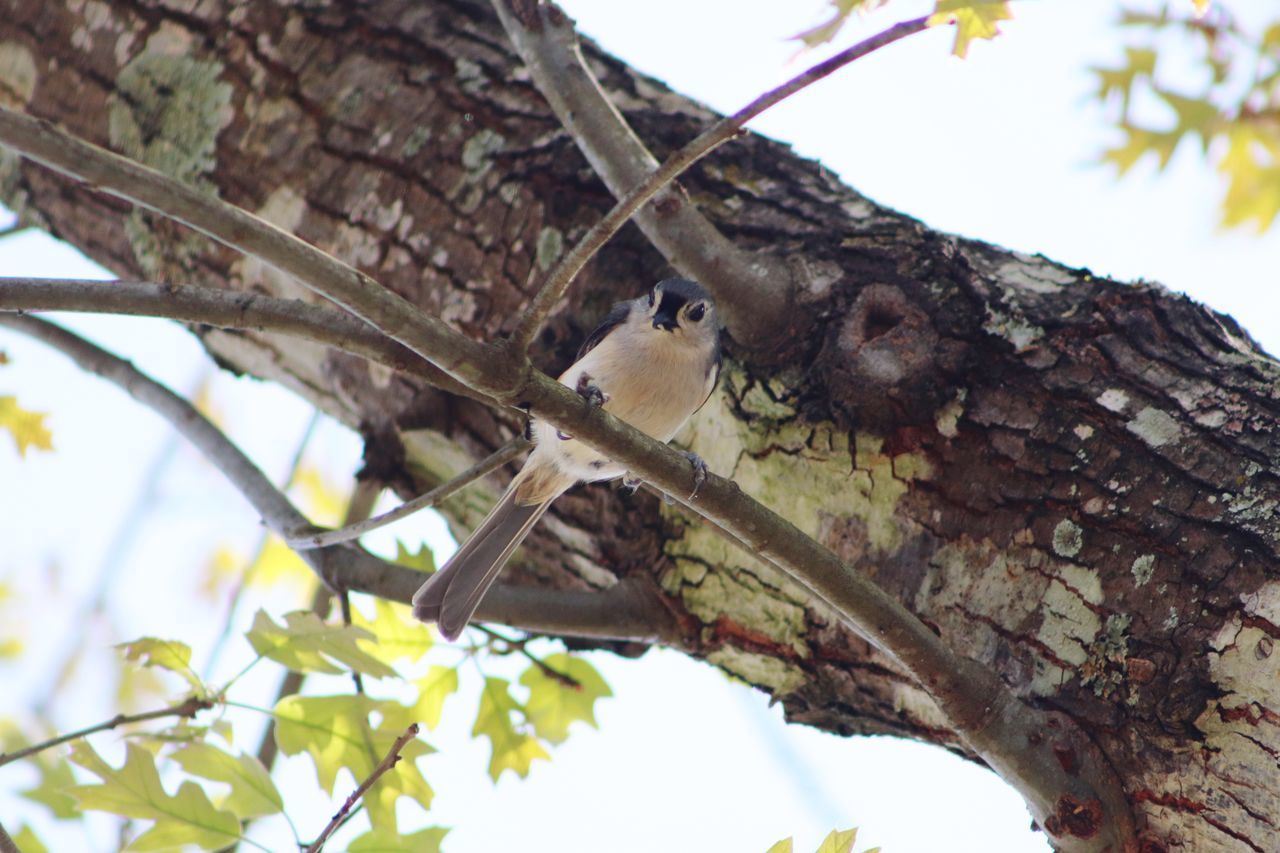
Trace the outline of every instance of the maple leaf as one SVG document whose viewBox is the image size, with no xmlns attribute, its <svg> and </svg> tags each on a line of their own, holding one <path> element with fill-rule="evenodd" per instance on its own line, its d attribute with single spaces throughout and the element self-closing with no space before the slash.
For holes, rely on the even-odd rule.
<svg viewBox="0 0 1280 853">
<path fill-rule="evenodd" d="M 509 682 L 501 678 L 487 677 L 481 696 L 478 714 L 472 732 L 472 736 L 484 736 L 490 740 L 492 752 L 488 770 L 490 776 L 496 782 L 504 771 L 510 769 L 522 778 L 527 776 L 534 760 L 551 758 L 544 748 L 531 734 L 519 732 L 512 721 L 511 714 L 523 709 L 509 693 Z"/>
<path fill-rule="evenodd" d="M 136 744 L 128 744 L 125 765 L 118 770 L 110 766 L 86 742 L 80 741 L 72 748 L 71 759 L 103 780 L 102 784 L 72 786 L 68 792 L 78 800 L 83 809 L 107 812 L 130 818 L 154 821 L 152 827 L 132 841 L 128 847 L 135 850 L 156 850 L 192 845 L 208 850 L 216 850 L 235 844 L 240 838 L 240 823 L 233 813 L 215 808 L 202 788 L 193 782 L 185 780 L 174 795 L 168 794 L 162 784 L 152 754 Z"/>
<path fill-rule="evenodd" d="M 595 727 L 594 704 L 597 699 L 612 696 L 610 688 L 594 667 L 585 659 L 559 652 L 546 658 L 544 663 L 553 670 L 575 681 L 577 685 L 571 685 L 546 673 L 540 666 L 532 665 L 521 676 L 520 683 L 530 689 L 530 695 L 524 709 L 538 736 L 552 743 L 561 743 L 567 739 L 569 723 L 580 720 Z"/>
<path fill-rule="evenodd" d="M 928 22 L 929 27 L 951 22 L 957 26 L 953 54 L 965 59 L 970 43 L 976 39 L 994 39 L 999 33 L 998 22 L 1013 19 L 1007 0 L 938 0 L 935 9 Z"/>
<path fill-rule="evenodd" d="M 14 396 L 0 395 L 0 428 L 8 431 L 16 444 L 19 455 L 24 458 L 29 448 L 49 451 L 53 449 L 51 433 L 43 423 L 48 414 L 34 412 L 23 409 Z"/>
</svg>

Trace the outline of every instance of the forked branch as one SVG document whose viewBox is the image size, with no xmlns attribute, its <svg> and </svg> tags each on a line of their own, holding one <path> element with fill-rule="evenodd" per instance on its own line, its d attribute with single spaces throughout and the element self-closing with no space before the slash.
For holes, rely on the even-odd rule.
<svg viewBox="0 0 1280 853">
<path fill-rule="evenodd" d="M 711 474 L 698 488 L 695 511 L 795 579 L 852 627 L 891 656 L 922 685 L 971 748 L 1019 790 L 1042 827 L 1076 803 L 1096 804 L 1096 816 L 1077 835 L 1078 820 L 1054 840 L 1062 850 L 1077 851 L 1119 850 L 1134 837 L 1131 814 L 1120 782 L 1098 749 L 1068 717 L 1034 708 L 1016 697 L 986 668 L 957 654 L 891 596 L 802 531 L 745 494 L 732 482 Z M 524 401 L 541 418 L 627 467 L 629 471 L 674 496 L 694 493 L 693 469 L 682 454 L 614 418 L 600 407 L 584 406 L 579 395 L 502 349 L 471 341 L 336 259 L 229 204 L 201 194 L 162 175 L 72 137 L 38 120 L 0 109 L 0 141 L 67 174 L 89 178 L 98 188 L 138 201 L 293 275 L 306 285 L 353 311 L 463 382 L 504 402 Z M 1055 755 L 1057 749 L 1070 748 L 1077 759 L 1069 772 Z M 1042 737 L 1048 729 L 1063 733 L 1056 739 Z M 339 549 L 322 549 L 304 554 L 327 555 Z M 29 318 L 0 318 L 10 325 Z"/>
<path fill-rule="evenodd" d="M 766 346 L 785 330 L 790 286 L 789 273 L 772 259 L 743 251 L 729 241 L 702 213 L 690 204 L 674 180 L 711 151 L 737 136 L 749 121 L 794 94 L 864 56 L 928 27 L 928 16 L 902 22 L 829 58 L 758 98 L 732 115 L 722 118 L 659 165 L 602 90 L 584 61 L 573 24 L 553 3 L 513 3 L 508 0 L 493 0 L 493 4 L 514 46 L 530 70 L 532 78 L 567 131 L 619 201 L 551 271 L 512 335 L 513 344 L 525 350 L 582 267 L 633 215 L 648 238 L 675 267 L 708 287 L 721 303 L 734 339 L 749 348 Z"/>
</svg>

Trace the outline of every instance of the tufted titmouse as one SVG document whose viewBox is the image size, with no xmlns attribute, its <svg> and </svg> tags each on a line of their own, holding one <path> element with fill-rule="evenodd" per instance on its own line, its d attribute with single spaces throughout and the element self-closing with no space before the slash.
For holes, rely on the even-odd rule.
<svg viewBox="0 0 1280 853">
<path fill-rule="evenodd" d="M 585 340 L 574 363 L 558 380 L 599 404 L 609 412 L 660 441 L 667 442 L 706 401 L 715 387 L 720 367 L 719 327 L 714 302 L 704 288 L 692 281 L 674 278 L 661 281 L 645 296 L 616 304 L 598 328 Z M 460 635 L 500 570 L 553 500 L 579 481 L 602 481 L 624 476 L 626 469 L 545 422 L 533 421 L 534 450 L 496 506 L 444 567 L 429 578 L 413 597 L 414 615 L 424 622 L 436 621 L 442 635 L 451 640 Z"/>
</svg>

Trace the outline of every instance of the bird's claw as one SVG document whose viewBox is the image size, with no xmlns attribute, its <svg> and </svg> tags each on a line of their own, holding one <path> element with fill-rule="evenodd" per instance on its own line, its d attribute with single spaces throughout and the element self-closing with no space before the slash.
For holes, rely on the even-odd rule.
<svg viewBox="0 0 1280 853">
<path fill-rule="evenodd" d="M 609 401 L 610 397 L 592 382 L 593 377 L 584 372 L 579 378 L 576 384 L 575 391 L 581 396 L 593 407 L 600 407 Z"/>
<path fill-rule="evenodd" d="M 641 479 L 624 476 L 621 483 L 621 489 L 629 495 L 634 495 L 642 483 Z"/>
<path fill-rule="evenodd" d="M 592 382 L 593 377 L 586 373 L 582 373 L 575 386 L 575 392 L 581 396 L 593 408 L 598 408 L 607 403 L 610 398 L 606 393 Z M 556 434 L 560 440 L 572 440 L 573 436 L 563 431 L 558 430 Z"/>
<path fill-rule="evenodd" d="M 696 453 L 689 451 L 682 451 L 682 455 L 689 460 L 694 472 L 694 487 L 692 492 L 689 497 L 689 500 L 695 500 L 699 490 L 706 480 L 709 472 L 709 469 L 705 461 Z"/>
</svg>

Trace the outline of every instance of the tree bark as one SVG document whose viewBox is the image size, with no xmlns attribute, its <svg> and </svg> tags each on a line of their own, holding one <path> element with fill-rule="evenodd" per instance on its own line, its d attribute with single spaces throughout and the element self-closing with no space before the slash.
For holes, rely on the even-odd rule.
<svg viewBox="0 0 1280 853">
<path fill-rule="evenodd" d="M 711 465 L 853 563 L 875 565 L 876 579 L 961 653 L 989 665 L 1020 697 L 1070 716 L 1094 738 L 1120 774 L 1150 849 L 1271 850 L 1280 818 L 1280 656 L 1272 654 L 1280 623 L 1277 365 L 1232 321 L 1154 285 L 1122 285 L 1037 258 L 938 233 L 863 197 L 780 145 L 751 133 L 712 156 L 681 184 L 732 242 L 793 271 L 802 284 L 785 344 L 763 353 L 730 341 L 721 389 L 680 439 Z M 487 4 L 470 0 L 282 5 L 73 1 L 63 8 L 6 0 L 0 26 L 0 99 L 252 210 L 366 271 L 386 286 L 478 340 L 505 333 L 554 261 L 613 201 L 528 80 Z M 593 485 L 562 497 L 508 573 L 521 582 L 590 590 L 628 579 L 653 585 L 683 626 L 683 648 L 773 693 L 791 719 L 841 733 L 893 733 L 964 750 L 926 693 L 791 582 L 651 497 Z M 518 418 L 313 343 L 266 334 L 193 328 L 222 365 L 283 383 L 366 436 L 368 473 L 409 494 L 449 478 L 520 431 Z M 188 282 L 315 300 L 295 282 L 173 224 L 0 152 L 0 197 L 30 221 L 73 243 L 121 276 Z M 630 227 L 591 263 L 535 344 L 535 360 L 554 373 L 614 300 L 632 297 L 667 272 L 663 259 Z M 693 137 L 714 115 L 598 51 L 586 53 L 612 100 L 659 157 Z M 442 507 L 459 533 L 476 523 L 497 493 L 479 485 Z"/>
</svg>

